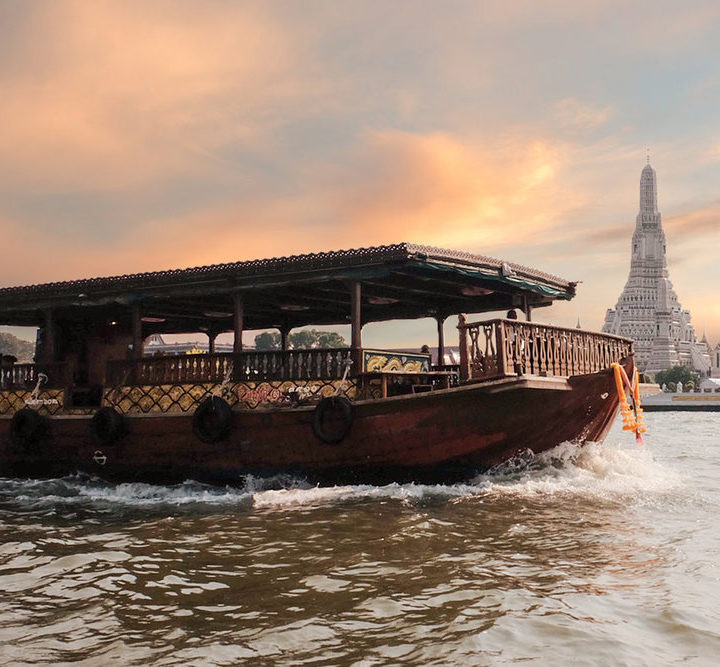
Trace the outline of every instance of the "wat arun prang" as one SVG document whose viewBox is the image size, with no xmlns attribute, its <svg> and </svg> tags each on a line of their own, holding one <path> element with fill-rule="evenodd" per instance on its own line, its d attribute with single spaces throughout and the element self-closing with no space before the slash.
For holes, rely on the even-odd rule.
<svg viewBox="0 0 720 667">
<path fill-rule="evenodd" d="M 629 277 L 615 308 L 607 311 L 603 331 L 631 338 L 635 341 L 636 362 L 640 371 L 651 375 L 676 365 L 684 365 L 704 377 L 711 374 L 711 362 L 709 346 L 704 336 L 702 341 L 698 341 L 689 311 L 682 309 L 669 278 L 666 259 L 666 240 L 657 206 L 657 188 L 655 171 L 648 162 L 641 172 L 640 187 L 640 207 L 632 240 L 631 264 Z"/>
</svg>

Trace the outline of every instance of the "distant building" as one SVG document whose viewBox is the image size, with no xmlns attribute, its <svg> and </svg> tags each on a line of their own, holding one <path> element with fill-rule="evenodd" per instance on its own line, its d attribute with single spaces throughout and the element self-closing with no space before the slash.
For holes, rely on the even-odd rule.
<svg viewBox="0 0 720 667">
<path fill-rule="evenodd" d="M 648 163 L 641 172 L 640 187 L 640 207 L 632 240 L 631 261 L 629 277 L 615 308 L 607 311 L 603 331 L 635 339 L 636 363 L 642 372 L 653 374 L 673 366 L 684 365 L 705 377 L 711 374 L 711 356 L 707 340 L 698 341 L 689 311 L 682 309 L 669 278 L 666 259 L 666 241 L 657 204 L 657 188 L 655 171 Z"/>
<path fill-rule="evenodd" d="M 720 378 L 720 341 L 711 353 L 711 378 Z"/>
<path fill-rule="evenodd" d="M 203 341 L 166 342 L 160 334 L 153 334 L 145 340 L 143 351 L 144 356 L 172 356 L 196 353 L 207 353 L 209 350 L 209 344 L 207 338 Z M 233 351 L 233 343 L 215 343 L 215 353 L 227 353 Z"/>
<path fill-rule="evenodd" d="M 706 378 L 700 382 L 699 388 L 700 392 L 705 393 L 720 393 L 720 378 Z"/>
</svg>

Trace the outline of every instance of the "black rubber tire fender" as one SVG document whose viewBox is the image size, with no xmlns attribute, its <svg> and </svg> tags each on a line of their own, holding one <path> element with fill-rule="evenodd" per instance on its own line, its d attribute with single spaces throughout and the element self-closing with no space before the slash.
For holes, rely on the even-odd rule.
<svg viewBox="0 0 720 667">
<path fill-rule="evenodd" d="M 10 440 L 13 445 L 22 447 L 26 450 L 34 450 L 48 434 L 48 418 L 40 414 L 35 410 L 25 407 L 14 414 L 11 420 L 10 429 Z"/>
<path fill-rule="evenodd" d="M 202 441 L 208 443 L 215 443 L 228 437 L 231 431 L 232 421 L 232 411 L 227 401 L 217 396 L 211 396 L 200 403 L 193 415 L 193 433 Z"/>
<path fill-rule="evenodd" d="M 352 427 L 354 419 L 353 405 L 350 400 L 343 396 L 332 396 L 321 399 L 315 408 L 312 418 L 312 428 L 315 435 L 318 439 L 328 444 L 338 444 L 346 438 Z"/>
<path fill-rule="evenodd" d="M 101 407 L 93 416 L 90 425 L 93 438 L 98 445 L 107 446 L 112 445 L 119 441 L 127 434 L 126 418 L 114 408 L 109 406 Z"/>
</svg>

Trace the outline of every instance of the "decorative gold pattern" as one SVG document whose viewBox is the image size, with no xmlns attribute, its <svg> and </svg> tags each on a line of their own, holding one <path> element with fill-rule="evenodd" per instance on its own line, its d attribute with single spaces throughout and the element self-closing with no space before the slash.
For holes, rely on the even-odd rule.
<svg viewBox="0 0 720 667">
<path fill-rule="evenodd" d="M 339 384 L 344 386 L 343 393 L 353 400 L 356 396 L 357 385 L 355 380 L 349 379 L 344 383 L 338 380 L 309 380 L 232 383 L 224 387 L 217 383 L 132 386 L 106 389 L 103 403 L 125 414 L 172 413 L 192 412 L 203 399 L 211 394 L 221 395 L 232 406 L 236 406 L 240 409 L 255 409 L 259 407 L 288 406 L 293 404 L 292 396 L 296 396 L 300 404 L 335 394 Z M 13 414 L 25 407 L 30 400 L 30 406 L 42 414 L 54 415 L 61 414 L 93 414 L 98 408 L 65 408 L 64 403 L 64 391 L 59 389 L 41 391 L 36 402 L 32 404 L 30 391 L 18 389 L 0 391 L 0 415 Z"/>
<path fill-rule="evenodd" d="M 429 369 L 429 361 L 427 356 L 418 354 L 397 354 L 375 351 L 364 351 L 363 358 L 363 366 L 365 372 L 389 371 L 394 372 L 427 372 Z"/>
<path fill-rule="evenodd" d="M 24 389 L 0 390 L 0 414 L 12 414 L 26 407 L 31 407 L 42 414 L 51 415 L 57 414 L 64 411 L 64 391 L 60 389 L 51 389 L 40 391 L 35 402 L 31 397 L 32 392 Z"/>
<path fill-rule="evenodd" d="M 255 409 L 259 407 L 275 407 L 292 405 L 291 396 L 296 393 L 301 402 L 311 402 L 316 397 L 333 395 L 342 381 L 306 380 L 289 381 L 251 382 L 231 383 L 224 387 L 216 383 L 161 385 L 148 385 L 116 388 L 106 391 L 104 403 L 125 414 L 168 413 L 184 413 L 193 411 L 204 398 L 211 394 L 221 395 L 232 407 L 236 406 L 240 409 Z M 353 399 L 356 394 L 356 384 L 354 380 L 348 380 L 345 384 L 345 394 Z"/>
</svg>

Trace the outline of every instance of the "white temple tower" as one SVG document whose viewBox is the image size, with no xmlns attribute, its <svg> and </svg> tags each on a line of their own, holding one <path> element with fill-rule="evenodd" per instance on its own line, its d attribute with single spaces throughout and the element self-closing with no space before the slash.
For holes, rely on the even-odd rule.
<svg viewBox="0 0 720 667">
<path fill-rule="evenodd" d="M 640 207 L 632 240 L 631 264 L 629 278 L 614 309 L 608 309 L 603 327 L 604 332 L 630 337 L 635 340 L 636 362 L 640 371 L 652 374 L 676 365 L 684 365 L 697 372 L 703 377 L 710 374 L 711 362 L 707 341 L 698 341 L 690 316 L 690 312 L 682 309 L 669 278 L 666 259 L 666 241 L 657 204 L 657 187 L 655 170 L 648 163 L 641 172 L 640 187 Z"/>
</svg>

